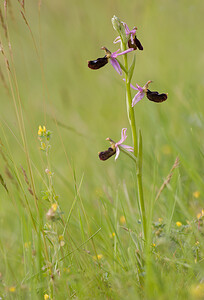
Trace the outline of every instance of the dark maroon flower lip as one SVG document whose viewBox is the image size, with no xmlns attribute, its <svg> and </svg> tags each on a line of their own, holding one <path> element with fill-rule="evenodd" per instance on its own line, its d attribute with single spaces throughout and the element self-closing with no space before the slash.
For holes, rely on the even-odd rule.
<svg viewBox="0 0 204 300">
<path fill-rule="evenodd" d="M 116 153 L 116 149 L 114 147 L 114 149 L 110 147 L 109 146 L 108 150 L 100 152 L 98 155 L 99 155 L 100 160 L 104 161 L 108 159 Z"/>
<path fill-rule="evenodd" d="M 143 50 L 143 47 L 141 43 L 137 38 L 136 35 L 133 41 L 134 41 L 133 44 L 131 39 L 129 39 L 128 43 L 128 47 L 131 48 L 135 49 L 133 50 L 140 49 L 138 50 Z"/>
<path fill-rule="evenodd" d="M 134 41 L 136 45 L 139 50 L 143 50 L 143 47 L 141 43 L 137 38 L 136 35 Z"/>
<path fill-rule="evenodd" d="M 166 101 L 168 97 L 168 94 L 164 93 L 160 94 L 156 91 L 153 91 L 153 92 L 148 89 L 147 88 L 146 94 L 147 98 L 151 101 L 158 103 L 160 103 Z"/>
<path fill-rule="evenodd" d="M 97 58 L 96 60 L 88 61 L 88 67 L 91 69 L 95 70 L 99 69 L 104 66 L 108 63 L 108 59 L 106 55 L 105 56 L 101 58 Z"/>
</svg>

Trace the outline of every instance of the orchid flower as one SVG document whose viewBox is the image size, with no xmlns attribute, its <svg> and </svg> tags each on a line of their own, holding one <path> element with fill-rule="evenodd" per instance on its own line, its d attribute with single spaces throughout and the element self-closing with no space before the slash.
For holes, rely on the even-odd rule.
<svg viewBox="0 0 204 300">
<path fill-rule="evenodd" d="M 166 93 L 159 94 L 157 91 L 153 91 L 153 92 L 148 89 L 148 85 L 153 81 L 149 81 L 142 87 L 140 87 L 137 83 L 136 86 L 138 87 L 134 87 L 131 83 L 130 85 L 132 89 L 138 90 L 138 92 L 134 97 L 132 100 L 132 107 L 138 102 L 146 95 L 147 98 L 151 101 L 158 103 L 165 102 L 163 101 L 167 100 L 168 94 Z"/>
<path fill-rule="evenodd" d="M 122 143 L 126 140 L 127 136 L 126 134 L 127 128 L 123 128 L 121 132 L 121 138 L 115 145 L 116 152 L 115 161 L 118 157 L 120 152 L 120 147 L 125 149 L 130 152 L 134 152 L 134 151 L 133 147 L 126 145 L 122 145 Z"/>
<path fill-rule="evenodd" d="M 88 61 L 88 67 L 92 69 L 98 69 L 102 67 L 107 64 L 109 59 L 111 64 L 117 72 L 121 75 L 122 75 L 122 70 L 119 63 L 116 58 L 121 55 L 123 55 L 133 51 L 135 49 L 131 48 L 130 48 L 122 52 L 118 53 L 121 50 L 119 49 L 115 52 L 112 53 L 105 47 L 100 48 L 105 51 L 106 55 L 104 57 L 100 58 L 97 59 L 92 61 Z"/>
<path fill-rule="evenodd" d="M 134 40 L 136 33 L 137 28 L 135 26 L 131 31 L 128 26 L 125 22 L 121 22 L 123 25 L 125 29 L 126 35 L 128 38 L 128 39 L 130 38 L 133 45 L 134 41 Z M 115 44 L 121 42 L 121 37 L 119 36 L 114 40 L 113 44 L 114 42 Z"/>
<path fill-rule="evenodd" d="M 118 157 L 120 152 L 120 148 L 123 148 L 130 152 L 134 152 L 134 151 L 133 147 L 127 145 L 123 145 L 123 142 L 126 140 L 127 136 L 126 134 L 127 128 L 123 128 L 121 132 L 121 139 L 116 143 L 111 139 L 109 138 L 105 139 L 109 141 L 111 145 L 108 149 L 108 150 L 100 152 L 99 155 L 100 160 L 106 161 L 104 160 L 106 160 L 115 154 L 116 154 L 115 161 Z"/>
<path fill-rule="evenodd" d="M 132 107 L 141 100 L 142 100 L 142 99 L 145 95 L 147 91 L 148 87 L 148 85 L 153 81 L 149 81 L 142 87 L 137 84 L 135 85 L 138 87 L 135 87 L 131 84 L 130 83 L 131 88 L 135 89 L 133 90 L 138 90 L 138 92 L 134 97 L 132 100 Z"/>
<path fill-rule="evenodd" d="M 143 47 L 141 43 L 137 38 L 136 36 L 136 32 L 137 28 L 135 26 L 131 31 L 125 22 L 121 22 L 123 25 L 125 29 L 125 33 L 127 38 L 128 43 L 128 47 L 134 49 L 135 51 L 138 47 L 139 50 L 143 50 Z M 117 43 L 122 42 L 121 38 L 119 35 L 114 41 L 113 43 Z"/>
</svg>

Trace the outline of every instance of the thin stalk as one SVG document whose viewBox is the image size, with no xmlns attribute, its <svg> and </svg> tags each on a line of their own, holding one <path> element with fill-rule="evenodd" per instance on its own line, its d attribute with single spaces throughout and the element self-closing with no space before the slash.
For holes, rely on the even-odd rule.
<svg viewBox="0 0 204 300">
<path fill-rule="evenodd" d="M 147 232 L 146 221 L 146 217 L 145 208 L 143 191 L 142 176 L 142 137 L 140 129 L 139 131 L 138 148 L 138 157 L 137 172 L 137 176 L 138 192 L 139 202 L 141 215 L 143 227 L 143 231 L 145 242 L 147 239 Z"/>
<path fill-rule="evenodd" d="M 130 83 L 128 75 L 128 73 L 125 73 L 126 91 L 126 92 L 127 112 L 132 132 L 133 143 L 134 147 L 134 154 L 136 158 L 137 156 L 138 149 L 137 144 L 137 134 L 135 118 L 134 111 L 132 107 L 132 100 L 130 87 Z M 124 65 L 126 70 L 128 70 L 128 65 L 127 54 L 124 54 Z M 126 49 L 126 45 L 124 44 L 122 44 L 122 51 L 125 51 Z"/>
<path fill-rule="evenodd" d="M 129 73 L 125 71 L 126 92 L 127 112 L 132 134 L 134 149 L 134 154 L 137 159 L 135 162 L 136 162 L 137 178 L 138 194 L 140 211 L 142 221 L 143 229 L 143 234 L 145 241 L 147 236 L 146 227 L 146 219 L 145 208 L 143 192 L 142 175 L 142 140 L 141 131 L 139 135 L 139 141 L 137 138 L 136 122 L 135 119 L 134 110 L 132 106 L 132 99 L 130 86 L 130 82 Z M 124 57 L 124 66 L 126 70 L 129 70 L 128 65 L 127 54 L 125 54 Z M 126 44 L 122 42 L 122 51 L 126 51 Z"/>
</svg>

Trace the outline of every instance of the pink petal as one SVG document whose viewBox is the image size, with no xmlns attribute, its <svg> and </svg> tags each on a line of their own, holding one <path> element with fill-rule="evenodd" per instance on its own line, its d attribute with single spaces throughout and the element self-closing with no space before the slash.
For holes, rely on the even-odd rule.
<svg viewBox="0 0 204 300">
<path fill-rule="evenodd" d="M 116 39 L 112 42 L 115 44 L 121 42 L 121 39 L 119 35 L 117 38 L 116 36 Z"/>
<path fill-rule="evenodd" d="M 143 92 L 144 89 L 137 84 L 136 85 L 137 87 L 140 92 Z"/>
<path fill-rule="evenodd" d="M 138 88 L 134 87 L 130 82 L 130 87 L 135 90 L 138 90 Z M 125 77 L 124 79 L 123 77 L 123 81 L 126 81 Z"/>
<path fill-rule="evenodd" d="M 116 147 L 116 154 L 115 159 L 116 161 L 119 155 L 120 151 L 119 147 Z"/>
<path fill-rule="evenodd" d="M 125 28 L 126 35 L 130 34 L 130 31 L 128 25 L 124 22 L 122 22 L 122 23 Z"/>
<path fill-rule="evenodd" d="M 122 70 L 119 63 L 118 62 L 115 58 L 110 58 L 110 62 L 116 71 L 121 75 L 122 75 Z"/>
<path fill-rule="evenodd" d="M 116 58 L 118 56 L 126 54 L 135 50 L 132 48 L 128 48 L 128 49 L 120 53 L 116 54 L 116 52 L 112 53 L 111 56 L 112 57 Z"/>
<path fill-rule="evenodd" d="M 135 90 L 137 90 L 139 89 L 135 87 L 131 84 L 130 83 L 130 87 Z"/>
<path fill-rule="evenodd" d="M 121 138 L 115 145 L 115 147 L 117 147 L 123 143 L 127 137 L 126 133 L 127 129 L 128 128 L 123 128 L 121 132 Z"/>
<path fill-rule="evenodd" d="M 134 152 L 134 148 L 131 146 L 125 145 L 121 145 L 119 146 L 125 149 L 130 152 Z"/>
<path fill-rule="evenodd" d="M 116 58 L 119 54 L 117 53 L 121 50 L 119 48 L 118 50 L 112 53 L 111 54 L 111 58 Z"/>
<path fill-rule="evenodd" d="M 136 30 L 138 29 L 134 28 L 130 31 L 131 35 L 135 36 L 136 32 Z"/>
<path fill-rule="evenodd" d="M 135 96 L 132 101 L 132 107 L 137 103 L 144 97 L 145 93 L 144 92 L 140 92 L 140 90 Z"/>
</svg>

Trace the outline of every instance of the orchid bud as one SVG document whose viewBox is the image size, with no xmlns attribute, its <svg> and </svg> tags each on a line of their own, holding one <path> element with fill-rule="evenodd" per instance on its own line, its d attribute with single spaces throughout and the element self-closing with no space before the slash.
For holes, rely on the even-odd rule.
<svg viewBox="0 0 204 300">
<path fill-rule="evenodd" d="M 112 19 L 112 24 L 114 29 L 120 33 L 122 25 L 122 24 L 119 18 L 114 15 Z"/>
</svg>

